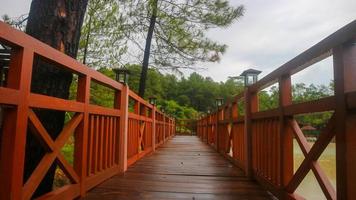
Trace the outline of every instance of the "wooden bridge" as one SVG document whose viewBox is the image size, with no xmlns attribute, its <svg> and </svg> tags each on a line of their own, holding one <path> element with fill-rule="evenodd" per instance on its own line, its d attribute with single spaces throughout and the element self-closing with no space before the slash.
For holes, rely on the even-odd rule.
<svg viewBox="0 0 356 200">
<path fill-rule="evenodd" d="M 0 200 L 9 200 L 32 199 L 33 195 L 52 164 L 56 163 L 71 182 L 37 198 L 38 199 L 72 199 L 82 197 L 86 199 L 270 199 L 303 199 L 303 194 L 296 194 L 296 189 L 309 171 L 313 172 L 324 194 L 327 199 L 354 199 L 356 195 L 356 116 L 355 112 L 356 106 L 356 22 L 355 20 L 274 71 L 219 108 L 216 112 L 199 119 L 196 125 L 197 136 L 175 136 L 175 120 L 167 116 L 123 85 L 93 70 L 56 50 L 5 24 L 0 21 L 0 42 L 6 49 L 1 66 L 0 103 L 1 107 L 0 192 Z M 335 95 L 314 101 L 296 104 L 292 102 L 291 77 L 307 67 L 333 55 Z M 76 96 L 75 100 L 62 99 L 34 93 L 30 91 L 33 60 L 39 58 L 49 62 L 61 69 L 69 71 L 78 77 Z M 309 145 L 293 117 L 299 114 L 320 112 L 333 110 L 333 116 L 313 146 Z M 57 138 L 53 139 L 44 127 L 36 114 L 37 109 L 54 110 L 73 113 Z M 24 178 L 26 139 L 29 133 L 35 136 L 46 153 L 28 178 Z M 335 189 L 318 163 L 318 159 L 334 136 L 336 140 L 337 180 Z M 259 112 L 258 99 L 258 92 L 275 83 L 279 84 L 279 106 L 275 109 Z M 113 107 L 94 105 L 91 101 L 91 84 L 98 84 L 114 92 Z M 305 158 L 298 169 L 293 170 L 293 137 L 297 140 Z M 74 160 L 72 165 L 64 158 L 61 149 L 72 137 L 74 138 Z M 240 103 L 244 104 L 244 110 L 238 110 Z M 10 52 L 8 58 L 6 52 Z"/>
</svg>

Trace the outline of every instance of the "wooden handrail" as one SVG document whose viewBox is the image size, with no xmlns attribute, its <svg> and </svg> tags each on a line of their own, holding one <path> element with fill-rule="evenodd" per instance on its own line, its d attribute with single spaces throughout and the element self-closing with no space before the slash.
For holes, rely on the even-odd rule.
<svg viewBox="0 0 356 200">
<path fill-rule="evenodd" d="M 42 196 L 41 199 L 72 199 L 84 196 L 87 191 L 116 174 L 125 172 L 127 167 L 146 155 L 152 152 L 175 134 L 175 119 L 169 117 L 130 90 L 128 86 L 121 84 L 102 74 L 84 65 L 70 57 L 20 31 L 14 29 L 0 21 L 0 42 L 11 47 L 10 65 L 6 87 L 0 87 L 0 106 L 7 106 L 5 112 L 1 113 L 4 120 L 1 137 L 0 162 L 0 199 L 11 200 L 31 199 L 34 193 L 53 162 L 57 162 L 62 170 L 72 183 Z M 32 93 L 30 90 L 33 59 L 37 56 L 51 63 L 55 63 L 58 68 L 69 71 L 78 76 L 77 100 L 70 100 Z M 43 109 L 56 110 L 75 113 L 74 117 L 68 122 L 57 139 L 53 140 L 44 128 L 33 109 Z M 34 133 L 46 151 L 44 157 L 33 172 L 29 179 L 24 183 L 24 170 L 25 150 L 27 129 Z M 90 104 L 90 85 L 93 81 L 113 90 L 115 97 L 113 101 L 114 108 L 111 108 Z M 61 154 L 61 149 L 73 132 L 75 137 L 74 152 L 74 163 L 72 167 Z M 135 102 L 135 112 L 129 112 L 129 98 Z"/>
<path fill-rule="evenodd" d="M 254 84 L 245 88 L 244 92 L 239 94 L 231 101 L 220 107 L 217 112 L 204 116 L 197 121 L 197 134 L 201 139 L 214 147 L 217 151 L 237 165 L 244 169 L 248 177 L 255 179 L 273 193 L 278 199 L 298 199 L 302 197 L 294 192 L 309 170 L 313 171 L 324 194 L 329 199 L 353 199 L 356 195 L 356 174 L 354 170 L 356 166 L 356 151 L 354 147 L 356 141 L 355 130 L 356 118 L 355 114 L 356 90 L 356 47 L 355 43 L 356 33 L 356 20 L 347 25 L 329 36 L 272 72 Z M 328 97 L 307 102 L 293 104 L 292 99 L 291 76 L 315 63 L 333 55 L 334 65 L 335 95 Z M 299 141 L 305 141 L 304 135 L 300 134 L 300 127 L 292 120 L 294 115 L 319 112 L 334 111 L 334 117 L 330 118 L 329 123 L 336 124 L 334 129 L 328 129 L 323 132 L 311 150 L 307 143 Z M 334 135 L 336 139 L 337 183 L 337 192 L 319 166 L 317 160 Z M 274 83 L 278 83 L 279 89 L 279 104 L 277 108 L 259 112 L 257 97 L 258 92 Z M 305 150 L 305 159 L 301 168 L 294 175 L 293 166 L 293 137 L 297 137 L 302 150 Z M 245 105 L 245 114 L 243 115 L 237 110 L 237 104 L 243 101 Z"/>
</svg>

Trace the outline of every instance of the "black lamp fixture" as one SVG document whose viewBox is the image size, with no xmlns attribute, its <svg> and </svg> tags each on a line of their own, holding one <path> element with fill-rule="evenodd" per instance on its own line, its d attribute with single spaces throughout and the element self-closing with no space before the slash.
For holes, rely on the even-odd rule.
<svg viewBox="0 0 356 200">
<path fill-rule="evenodd" d="M 223 105 L 224 99 L 220 97 L 215 99 L 215 104 L 217 108 L 218 108 Z"/>
<path fill-rule="evenodd" d="M 113 71 L 114 71 L 116 76 L 115 77 L 116 81 L 118 81 L 119 82 L 127 85 L 128 84 L 128 80 L 130 73 L 130 71 L 124 67 L 120 67 L 122 68 L 114 68 Z"/>
<path fill-rule="evenodd" d="M 157 98 L 152 96 L 153 97 L 149 97 L 149 103 L 153 105 L 157 105 Z"/>
<path fill-rule="evenodd" d="M 243 71 L 240 76 L 244 78 L 244 82 L 245 86 L 248 86 L 253 84 L 257 82 L 258 80 L 258 76 L 261 72 L 261 71 L 253 69 L 250 69 Z"/>
</svg>

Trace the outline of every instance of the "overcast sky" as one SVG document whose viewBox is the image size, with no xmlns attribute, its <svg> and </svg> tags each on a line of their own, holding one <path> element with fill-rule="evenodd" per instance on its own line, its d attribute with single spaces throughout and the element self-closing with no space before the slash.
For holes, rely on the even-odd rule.
<svg viewBox="0 0 356 200">
<path fill-rule="evenodd" d="M 220 63 L 204 64 L 207 70 L 197 71 L 205 76 L 209 76 L 218 81 L 225 81 L 228 76 L 235 76 L 240 74 L 244 69 L 255 68 L 263 71 L 262 76 L 267 74 L 340 28 L 350 22 L 356 19 L 356 0 L 230 0 L 231 4 L 236 5 L 243 4 L 246 9 L 245 15 L 238 21 L 229 28 L 210 31 L 208 35 L 213 39 L 228 45 L 228 50 L 223 56 Z M 295 82 L 301 82 L 321 84 L 328 83 L 332 78 L 331 58 L 313 67 L 300 73 L 292 79 Z M 30 0 L 1 0 L 0 15 L 7 14 L 12 17 L 16 17 L 29 12 Z"/>
</svg>

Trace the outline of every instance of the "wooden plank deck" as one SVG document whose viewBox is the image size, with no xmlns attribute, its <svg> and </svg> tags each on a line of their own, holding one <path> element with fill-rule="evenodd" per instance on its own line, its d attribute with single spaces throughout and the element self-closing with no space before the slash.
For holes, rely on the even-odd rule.
<svg viewBox="0 0 356 200">
<path fill-rule="evenodd" d="M 246 179 L 241 169 L 234 166 L 222 157 L 206 144 L 201 141 L 198 137 L 192 136 L 176 136 L 157 150 L 155 153 L 142 159 L 129 168 L 125 174 L 115 176 L 90 191 L 84 199 L 86 200 L 133 199 L 188 199 L 192 200 L 205 199 L 271 199 L 270 195 L 265 191 L 255 182 Z"/>
</svg>

